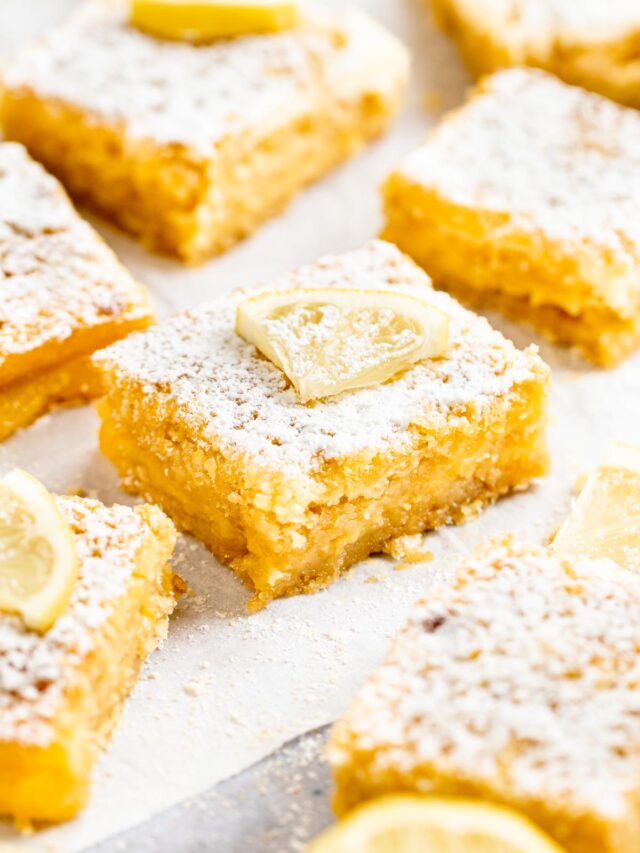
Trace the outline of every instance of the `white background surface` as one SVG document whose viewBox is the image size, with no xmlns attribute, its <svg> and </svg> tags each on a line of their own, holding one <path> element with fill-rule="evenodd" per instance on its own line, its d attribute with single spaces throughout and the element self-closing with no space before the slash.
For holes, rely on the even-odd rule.
<svg viewBox="0 0 640 853">
<path fill-rule="evenodd" d="M 539 542 L 557 525 L 569 506 L 572 484 L 579 473 L 597 461 L 612 439 L 639 440 L 640 357 L 632 358 L 614 372 L 594 370 L 569 353 L 540 342 L 531 333 L 492 316 L 493 322 L 521 346 L 536 339 L 555 374 L 550 436 L 554 474 L 527 494 L 507 498 L 467 526 L 427 535 L 425 543 L 436 559 L 399 572 L 389 560 L 371 560 L 351 570 L 343 579 L 321 594 L 276 602 L 258 614 L 246 615 L 247 590 L 192 539 L 183 536 L 177 548 L 176 567 L 196 593 L 182 604 L 172 622 L 169 639 L 147 664 L 109 749 L 97 768 L 91 805 L 76 821 L 19 841 L 25 847 L 68 853 L 119 831 L 245 767 L 294 735 L 338 717 L 367 673 L 382 657 L 390 635 L 403 620 L 411 602 L 456 565 L 463 553 L 487 535 L 513 529 Z M 414 54 L 413 80 L 402 117 L 383 140 L 296 199 L 287 212 L 236 249 L 198 269 L 187 269 L 172 261 L 151 256 L 128 238 L 96 221 L 97 226 L 131 271 L 151 288 L 160 317 L 238 285 L 250 286 L 326 253 L 354 248 L 376 234 L 380 224 L 377 187 L 400 155 L 421 139 L 438 113 L 459 104 L 468 81 L 453 48 L 433 29 L 421 0 L 353 0 L 379 18 L 408 43 Z M 130 502 L 118 491 L 115 473 L 96 448 L 96 418 L 90 407 L 58 412 L 0 445 L 0 469 L 20 464 L 57 491 L 80 485 L 106 502 Z M 0 5 L 0 53 L 63 17 L 74 0 L 1 0 Z M 0 841 L 17 838 L 9 825 L 0 823 Z M 434 92 L 440 97 L 438 111 L 425 109 Z"/>
</svg>

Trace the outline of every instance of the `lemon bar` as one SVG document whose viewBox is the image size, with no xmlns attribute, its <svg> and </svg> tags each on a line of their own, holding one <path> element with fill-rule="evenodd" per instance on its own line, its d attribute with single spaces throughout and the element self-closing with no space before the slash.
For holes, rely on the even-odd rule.
<svg viewBox="0 0 640 853">
<path fill-rule="evenodd" d="M 0 440 L 56 405 L 84 401 L 93 396 L 98 388 L 87 357 L 92 351 L 149 324 L 152 316 L 146 292 L 130 276 L 103 241 L 76 212 L 58 182 L 30 158 L 22 146 L 12 143 L 0 143 Z"/>
<path fill-rule="evenodd" d="M 297 190 L 323 174 L 383 131 L 398 107 L 408 72 L 408 52 L 395 38 L 362 13 L 343 9 L 331 12 L 313 3 L 305 4 L 299 25 L 279 33 L 244 36 L 203 45 L 154 37 L 129 24 L 127 0 L 87 0 L 66 24 L 8 61 L 2 73 L 5 91 L 1 117 L 6 136 L 24 143 L 78 197 L 154 248 L 194 263 L 227 248 L 280 210 Z"/>
<path fill-rule="evenodd" d="M 313 591 L 333 581 L 346 567 L 382 548 L 389 539 L 467 519 L 487 503 L 515 489 L 523 488 L 548 469 L 545 433 L 549 372 L 533 347 L 521 352 L 480 318 L 462 308 L 446 294 L 435 292 L 423 271 L 391 245 L 378 241 L 353 252 L 320 260 L 276 282 L 275 289 L 338 287 L 400 292 L 419 297 L 449 315 L 451 343 L 445 358 L 421 361 L 386 383 L 303 405 L 281 371 L 234 331 L 238 294 L 229 294 L 97 353 L 93 360 L 104 375 L 106 396 L 100 405 L 102 452 L 115 463 L 126 488 L 160 504 L 181 529 L 192 532 L 257 591 L 256 605 L 278 596 Z"/>
<path fill-rule="evenodd" d="M 640 66 L 637 49 L 640 32 L 640 7 L 631 0 L 540 0 L 431 0 L 438 19 L 457 44 L 471 72 L 478 76 L 504 67 L 528 65 L 542 68 L 570 83 L 582 86 L 633 107 L 640 107 Z"/>
<path fill-rule="evenodd" d="M 640 657 L 640 576 L 616 566 L 611 560 L 559 559 L 546 549 L 505 539 L 492 542 L 466 562 L 452 584 L 435 591 L 418 604 L 379 671 L 371 677 L 331 736 L 330 757 L 337 783 L 336 806 L 341 813 L 361 801 L 387 793 L 401 791 L 470 796 L 510 806 L 530 817 L 571 853 L 635 853 L 640 832 Z"/>
<path fill-rule="evenodd" d="M 552 340 L 577 347 L 590 361 L 613 366 L 640 345 L 640 186 L 634 178 L 640 168 L 640 114 L 596 95 L 563 83 L 539 70 L 509 69 L 484 80 L 463 107 L 446 119 L 422 146 L 410 153 L 388 179 L 384 188 L 386 224 L 383 234 L 427 268 L 435 283 L 471 305 L 498 309 L 513 319 L 529 323 Z"/>
<path fill-rule="evenodd" d="M 57 504 L 73 531 L 80 561 L 79 577 L 67 609 L 45 635 L 27 630 L 17 617 L 0 613 L 0 815 L 12 816 L 20 825 L 34 821 L 60 821 L 70 818 L 86 803 L 91 769 L 117 721 L 125 697 L 132 688 L 142 661 L 166 633 L 168 617 L 174 606 L 173 575 L 168 564 L 175 540 L 175 528 L 157 507 L 106 507 L 97 501 L 73 497 L 60 497 Z"/>
</svg>

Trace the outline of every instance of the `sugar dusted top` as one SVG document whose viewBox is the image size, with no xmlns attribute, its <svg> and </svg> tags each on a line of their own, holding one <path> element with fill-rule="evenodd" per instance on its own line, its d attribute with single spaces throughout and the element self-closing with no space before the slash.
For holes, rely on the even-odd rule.
<svg viewBox="0 0 640 853">
<path fill-rule="evenodd" d="M 634 36 L 640 26 L 640 6 L 632 0 L 481 0 L 453 0 L 460 5 L 467 6 L 482 15 L 485 22 L 489 20 L 500 26 L 510 42 L 525 45 L 537 52 L 552 50 L 555 42 L 559 41 L 565 45 L 578 44 L 600 46 L 607 40 Z"/>
<path fill-rule="evenodd" d="M 148 316 L 149 310 L 142 292 L 91 227 L 77 214 L 56 180 L 29 158 L 22 146 L 10 143 L 0 143 L 0 381 L 13 378 L 21 373 L 19 357 L 34 353 L 47 345 L 68 344 L 73 335 L 86 329 L 121 320 L 131 320 Z"/>
<path fill-rule="evenodd" d="M 576 87 L 569 87 L 544 72 L 515 69 L 497 73 L 482 85 L 478 94 L 434 132 L 424 145 L 411 153 L 400 166 L 400 173 L 455 204 L 468 208 L 507 214 L 511 219 L 511 225 L 559 241 L 586 241 L 613 251 L 631 266 L 640 263 L 640 114 Z"/>
<path fill-rule="evenodd" d="M 389 243 L 375 242 L 359 250 L 324 259 L 278 281 L 275 287 L 335 287 L 378 289 L 401 288 L 404 292 L 428 300 L 450 316 L 451 345 L 446 358 L 423 361 L 392 381 L 376 387 L 345 393 L 311 405 L 301 405 L 282 372 L 235 333 L 236 296 L 225 296 L 103 350 L 93 359 L 115 373 L 116 382 L 138 384 L 147 404 L 156 412 L 166 406 L 168 418 L 176 407 L 191 425 L 191 435 L 220 447 L 225 454 L 245 453 L 264 466 L 309 470 L 326 458 L 338 457 L 370 448 L 377 450 L 412 442 L 417 424 L 434 430 L 445 426 L 449 418 L 465 419 L 483 410 L 523 381 L 546 381 L 547 369 L 532 349 L 521 353 L 483 320 L 465 309 L 445 294 L 433 291 L 427 275 Z"/>
<path fill-rule="evenodd" d="M 212 155 L 218 142 L 231 135 L 242 135 L 246 145 L 256 135 L 287 124 L 295 116 L 305 117 L 329 98 L 339 102 L 350 97 L 353 85 L 361 95 L 363 79 L 368 91 L 385 91 L 404 75 L 408 63 L 404 47 L 360 13 L 346 11 L 331 13 L 305 3 L 301 26 L 274 34 L 241 37 L 202 45 L 158 39 L 136 29 L 128 21 L 127 0 L 86 0 L 65 24 L 12 58 L 2 72 L 8 88 L 29 88 L 40 97 L 57 99 L 85 111 L 97 121 L 121 126 L 129 137 L 150 139 L 158 143 L 181 143 L 207 157 Z M 389 64 L 381 73 L 380 59 Z"/>
<path fill-rule="evenodd" d="M 640 577 L 606 560 L 578 564 L 562 563 L 544 548 L 507 542 L 497 542 L 465 565 L 456 580 L 419 603 L 380 670 L 369 680 L 334 736 L 330 759 L 335 766 L 349 765 L 352 750 L 372 750 L 373 772 L 385 773 L 385 767 L 407 776 L 421 765 L 432 765 L 436 773 L 484 785 L 511 799 L 539 799 L 581 811 L 618 816 L 626 809 L 625 794 L 636 789 L 640 770 Z"/>
<path fill-rule="evenodd" d="M 150 531 L 144 517 L 129 507 L 119 506 L 108 508 L 96 501 L 77 498 L 58 498 L 59 506 L 74 532 L 81 565 L 79 577 L 68 608 L 49 631 L 42 636 L 26 629 L 17 617 L 0 614 L 0 740 L 41 745 L 47 745 L 53 734 L 52 724 L 56 718 L 63 695 L 73 677 L 73 667 L 81 662 L 93 647 L 93 634 L 110 615 L 112 602 L 126 592 L 136 566 L 137 553 Z"/>
</svg>

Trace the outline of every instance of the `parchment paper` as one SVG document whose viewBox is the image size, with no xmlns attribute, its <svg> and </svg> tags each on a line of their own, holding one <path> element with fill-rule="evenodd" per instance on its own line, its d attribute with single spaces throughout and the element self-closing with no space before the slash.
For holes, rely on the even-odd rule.
<svg viewBox="0 0 640 853">
<path fill-rule="evenodd" d="M 495 325 L 522 346 L 535 339 L 554 372 L 552 419 L 549 432 L 554 463 L 552 476 L 527 493 L 504 500 L 470 524 L 427 535 L 426 544 L 435 559 L 398 572 L 391 560 L 373 559 L 352 569 L 343 579 L 321 594 L 276 602 L 258 614 L 246 615 L 247 590 L 191 537 L 181 537 L 175 565 L 196 593 L 181 604 L 172 622 L 169 639 L 150 660 L 127 706 L 112 744 L 97 767 L 91 804 L 77 820 L 19 841 L 21 845 L 55 853 L 80 850 L 242 770 L 290 738 L 336 718 L 385 651 L 389 637 L 403 621 L 412 601 L 454 568 L 464 553 L 489 534 L 512 530 L 539 542 L 559 523 L 570 504 L 572 484 L 578 474 L 598 461 L 612 439 L 639 440 L 640 357 L 631 358 L 616 371 L 596 371 L 568 352 L 541 342 L 529 331 L 492 316 Z M 402 116 L 384 140 L 300 195 L 283 215 L 233 251 L 195 270 L 150 254 L 117 231 L 92 219 L 133 274 L 150 287 L 160 317 L 236 286 L 259 283 L 322 254 L 355 248 L 376 234 L 380 224 L 377 187 L 400 156 L 422 138 L 439 113 L 459 104 L 468 80 L 454 49 L 432 26 L 422 0 L 355 0 L 408 42 L 414 53 L 413 81 Z M 96 443 L 97 420 L 91 407 L 56 412 L 0 445 L 0 470 L 17 464 L 30 470 L 56 491 L 79 485 L 106 502 L 131 502 L 119 491 L 112 466 L 100 456 Z M 65 15 L 73 0 L 2 0 L 0 7 L 0 53 Z M 18 838 L 8 824 L 0 824 L 0 841 Z"/>
</svg>

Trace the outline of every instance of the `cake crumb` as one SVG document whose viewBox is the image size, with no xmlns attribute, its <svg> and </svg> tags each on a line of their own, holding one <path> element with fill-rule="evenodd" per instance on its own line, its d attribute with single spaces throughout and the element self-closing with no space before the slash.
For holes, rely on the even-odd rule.
<svg viewBox="0 0 640 853">
<path fill-rule="evenodd" d="M 81 497 L 83 498 L 87 496 L 86 489 L 79 485 L 75 484 L 69 486 L 66 491 L 66 495 L 72 497 Z"/>
<path fill-rule="evenodd" d="M 401 536 L 390 540 L 383 546 L 383 553 L 387 554 L 394 559 L 410 564 L 414 563 L 431 561 L 434 557 L 432 553 L 424 549 L 422 534 Z"/>
</svg>

